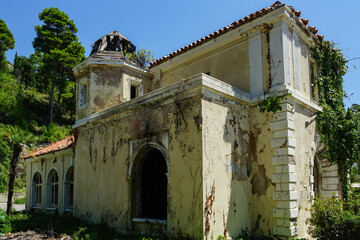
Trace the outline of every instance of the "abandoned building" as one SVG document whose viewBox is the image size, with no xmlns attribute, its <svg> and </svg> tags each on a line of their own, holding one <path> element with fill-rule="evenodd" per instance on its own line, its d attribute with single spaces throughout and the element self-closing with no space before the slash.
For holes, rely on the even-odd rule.
<svg viewBox="0 0 360 240">
<path fill-rule="evenodd" d="M 172 53 L 153 62 L 146 68 L 127 60 L 124 51 L 133 52 L 136 48 L 126 37 L 115 31 L 96 41 L 89 57 L 73 69 L 77 82 L 76 122 L 73 126 L 73 135 L 44 147 L 27 156 L 27 191 L 26 209 L 61 214 L 71 214 L 93 223 L 105 223 L 123 232 L 163 232 L 171 236 L 198 239 L 216 239 L 220 234 L 233 239 L 245 230 L 261 236 L 308 237 L 306 218 L 310 217 L 309 209 L 315 194 L 329 196 L 338 189 L 336 166 L 329 166 L 314 157 L 318 147 L 315 125 L 316 113 L 322 109 L 317 105 L 316 66 L 310 48 L 316 45 L 321 37 L 315 28 L 307 25 L 308 21 L 300 17 L 300 12 L 287 5 L 277 2 L 271 6 L 251 14 Z M 268 97 L 284 96 L 278 112 L 262 111 L 258 105 Z"/>
</svg>

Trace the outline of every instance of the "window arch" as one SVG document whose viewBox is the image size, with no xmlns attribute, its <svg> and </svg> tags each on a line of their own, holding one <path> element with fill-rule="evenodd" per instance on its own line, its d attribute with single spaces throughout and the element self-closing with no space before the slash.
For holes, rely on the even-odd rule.
<svg viewBox="0 0 360 240">
<path fill-rule="evenodd" d="M 65 211 L 68 210 L 72 210 L 73 204 L 74 183 L 74 166 L 71 166 L 67 171 L 66 176 L 65 174 L 64 191 L 64 207 Z"/>
<path fill-rule="evenodd" d="M 144 218 L 166 220 L 167 218 L 167 188 L 168 184 L 167 175 L 167 164 L 164 156 L 161 151 L 155 148 L 150 148 L 144 153 L 140 153 L 141 157 L 139 157 L 138 162 L 133 170 L 133 191 L 132 195 L 134 204 L 133 211 L 133 216 L 139 218 Z"/>
<path fill-rule="evenodd" d="M 36 172 L 33 177 L 32 180 L 32 204 L 31 202 L 32 207 L 39 206 L 41 205 L 42 199 L 42 181 L 41 174 L 38 172 Z"/>
<path fill-rule="evenodd" d="M 58 183 L 59 179 L 58 175 L 55 169 L 52 169 L 49 173 L 47 183 L 47 199 L 48 199 L 47 203 L 48 207 L 57 207 L 58 203 L 58 193 L 59 187 Z"/>
</svg>

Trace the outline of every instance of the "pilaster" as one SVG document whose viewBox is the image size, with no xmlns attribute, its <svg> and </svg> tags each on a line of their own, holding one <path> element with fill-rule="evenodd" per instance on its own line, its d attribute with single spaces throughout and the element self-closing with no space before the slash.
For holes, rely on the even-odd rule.
<svg viewBox="0 0 360 240">
<path fill-rule="evenodd" d="M 271 145 L 273 149 L 272 165 L 274 166 L 275 172 L 272 176 L 272 182 L 276 184 L 276 189 L 273 193 L 273 198 L 276 202 L 276 208 L 273 209 L 273 217 L 277 220 L 277 224 L 273 230 L 273 235 L 282 236 L 287 238 L 297 235 L 295 224 L 298 214 L 297 201 L 298 197 L 298 193 L 295 188 L 297 180 L 295 153 L 296 142 L 294 137 L 295 127 L 293 120 L 293 110 L 294 106 L 289 102 L 287 101 L 281 104 L 282 110 L 274 114 L 273 120 L 270 125 L 271 129 L 273 132 L 273 138 L 271 141 Z"/>
</svg>

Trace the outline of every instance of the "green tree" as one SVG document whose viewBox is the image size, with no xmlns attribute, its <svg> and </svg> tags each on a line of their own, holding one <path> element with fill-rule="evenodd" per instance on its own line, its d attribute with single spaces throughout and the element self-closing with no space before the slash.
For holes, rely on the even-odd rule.
<svg viewBox="0 0 360 240">
<path fill-rule="evenodd" d="M 0 71 L 2 71 L 7 68 L 7 63 L 5 53 L 7 50 L 12 49 L 15 47 L 15 41 L 11 32 L 8 28 L 5 22 L 1 19 L 0 20 Z"/>
<path fill-rule="evenodd" d="M 151 53 L 151 52 L 152 51 L 141 48 L 141 49 L 132 53 L 125 53 L 126 59 L 133 62 L 137 63 L 139 66 L 144 67 L 149 67 L 150 63 L 151 62 L 155 60 Z"/>
<path fill-rule="evenodd" d="M 359 107 L 355 105 L 346 110 L 343 99 L 346 94 L 343 88 L 343 77 L 347 71 L 346 60 L 340 50 L 336 48 L 334 43 L 322 39 L 319 46 L 313 49 L 314 58 L 316 59 L 318 72 L 317 75 L 317 81 L 319 96 L 319 103 L 323 109 L 318 115 L 317 120 L 317 128 L 321 137 L 321 141 L 325 144 L 326 148 L 321 154 L 323 158 L 327 158 L 329 162 L 337 164 L 343 196 L 346 200 L 348 189 L 348 174 L 354 163 L 359 162 L 360 156 L 360 132 L 359 126 L 360 122 Z"/>
<path fill-rule="evenodd" d="M 7 125 L 3 134 L 3 139 L 8 142 L 9 146 L 11 146 L 12 151 L 10 163 L 9 180 L 8 194 L 7 211 L 6 210 L 7 215 L 11 215 L 13 192 L 14 194 L 15 179 L 17 172 L 18 163 L 20 155 L 23 150 L 24 145 L 28 145 L 35 142 L 35 136 L 26 129 L 22 129 L 20 126 L 15 126 Z"/>
<path fill-rule="evenodd" d="M 24 56 L 18 56 L 16 52 L 16 54 L 14 60 L 14 69 L 13 73 L 15 77 L 18 81 L 18 83 L 24 84 L 25 88 L 30 87 L 34 87 L 35 85 L 35 67 L 30 58 L 28 58 Z"/>
<path fill-rule="evenodd" d="M 49 92 L 49 118 L 48 125 L 53 121 L 54 100 L 59 102 L 66 88 L 70 82 L 74 82 L 75 78 L 72 72 L 72 68 L 83 60 L 85 51 L 84 49 L 78 41 L 76 34 L 77 30 L 73 21 L 69 19 L 68 15 L 56 8 L 52 7 L 43 10 L 39 15 L 39 19 L 45 23 L 41 26 L 35 26 L 36 36 L 33 43 L 33 47 L 42 54 L 42 61 L 43 65 L 42 70 L 49 74 L 49 81 L 50 85 Z M 56 100 L 55 91 L 57 91 L 57 98 Z"/>
</svg>

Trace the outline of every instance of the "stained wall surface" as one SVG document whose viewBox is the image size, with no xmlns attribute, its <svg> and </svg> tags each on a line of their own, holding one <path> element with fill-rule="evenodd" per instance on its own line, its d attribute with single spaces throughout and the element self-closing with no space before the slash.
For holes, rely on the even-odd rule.
<svg viewBox="0 0 360 240">
<path fill-rule="evenodd" d="M 65 184 L 66 180 L 65 177 L 69 169 L 74 166 L 73 155 L 73 148 L 63 150 L 49 154 L 44 155 L 37 158 L 31 158 L 26 160 L 27 162 L 26 201 L 26 210 L 36 209 L 41 212 L 56 213 L 62 214 L 66 211 L 72 209 L 66 206 L 65 199 L 68 192 L 65 191 Z M 49 173 L 54 170 L 58 173 L 58 202 L 57 206 L 50 206 L 50 184 Z M 42 181 L 41 188 L 41 204 L 35 204 L 34 176 L 36 173 L 40 173 Z"/>
<path fill-rule="evenodd" d="M 155 147 L 160 149 L 165 153 L 168 167 L 168 184 L 167 195 L 168 203 L 167 210 L 168 214 L 166 228 L 170 234 L 201 237 L 202 233 L 202 187 L 201 174 L 202 170 L 201 133 L 201 104 L 200 97 L 184 98 L 180 95 L 171 99 L 169 104 L 162 100 L 154 104 L 132 105 L 137 108 L 108 119 L 103 119 L 98 122 L 79 128 L 75 160 L 75 187 L 82 190 L 75 192 L 75 204 L 74 209 L 75 215 L 94 223 L 104 222 L 123 231 L 134 230 L 146 231 L 146 229 L 158 226 L 147 226 L 132 220 L 137 217 L 134 210 L 136 202 L 131 197 L 134 191 L 138 191 L 132 182 L 135 173 L 139 170 L 137 161 L 141 160 L 138 156 L 143 149 Z"/>
</svg>

